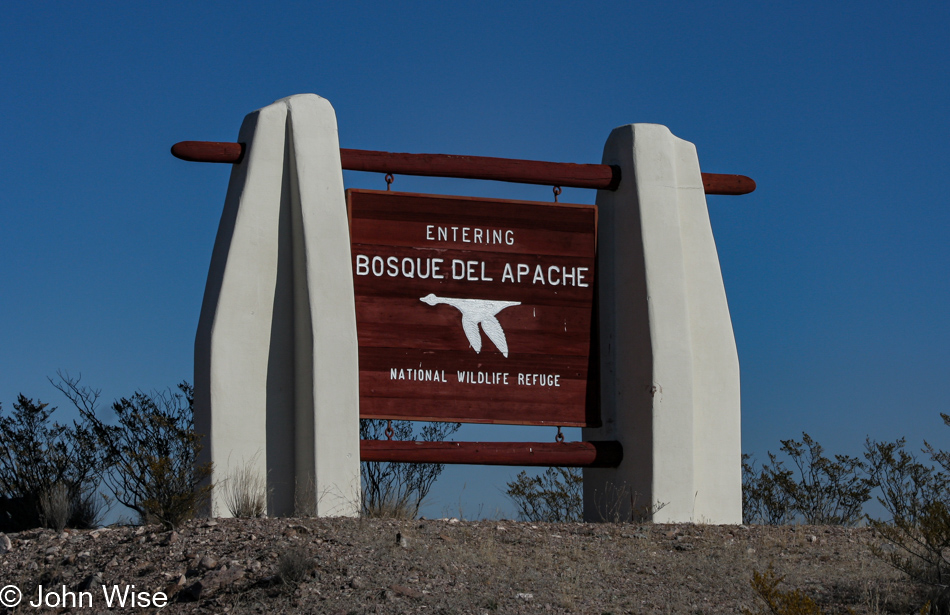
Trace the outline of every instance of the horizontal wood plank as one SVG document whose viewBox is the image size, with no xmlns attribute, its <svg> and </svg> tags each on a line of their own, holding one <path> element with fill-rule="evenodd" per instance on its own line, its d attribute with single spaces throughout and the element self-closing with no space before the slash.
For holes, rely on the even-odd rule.
<svg viewBox="0 0 950 615">
<path fill-rule="evenodd" d="M 584 467 L 617 467 L 623 459 L 623 449 L 619 442 L 609 441 L 545 443 L 531 442 L 418 442 L 375 440 L 362 440 L 360 444 L 360 461 L 493 465 Z"/>
<path fill-rule="evenodd" d="M 428 176 L 450 177 L 581 188 L 616 190 L 622 178 L 619 167 L 600 164 L 559 163 L 513 159 L 472 156 L 458 156 L 439 154 L 411 154 L 341 148 L 341 167 L 346 170 Z M 188 161 L 238 164 L 244 157 L 245 143 L 193 141 L 183 141 L 172 145 L 171 152 L 177 158 Z M 743 175 L 704 173 L 702 177 L 705 194 L 728 195 L 741 195 L 753 192 L 756 187 L 754 180 Z"/>
</svg>

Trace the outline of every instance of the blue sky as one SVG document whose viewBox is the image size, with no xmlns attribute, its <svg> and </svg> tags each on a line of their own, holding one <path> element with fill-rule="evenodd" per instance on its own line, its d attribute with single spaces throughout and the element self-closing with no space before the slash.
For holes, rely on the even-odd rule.
<svg viewBox="0 0 950 615">
<path fill-rule="evenodd" d="M 805 430 L 832 452 L 858 453 L 866 436 L 950 445 L 938 412 L 950 412 L 949 198 L 950 156 L 950 6 L 945 2 L 889 3 L 533 3 L 324 3 L 166 2 L 159 4 L 9 2 L 0 21 L 0 402 L 9 410 L 18 393 L 64 405 L 46 378 L 65 369 L 101 389 L 107 399 L 192 379 L 194 333 L 230 168 L 177 161 L 167 150 L 179 140 L 234 140 L 244 114 L 290 94 L 312 92 L 326 97 L 337 110 L 341 147 L 394 151 L 467 154 L 572 162 L 597 162 L 611 128 L 633 122 L 658 122 L 697 146 L 703 171 L 747 174 L 759 184 L 752 196 L 707 198 L 738 346 L 742 374 L 743 449 L 759 457 Z M 426 514 L 512 512 L 500 490 L 516 469 L 452 468 L 437 486 Z M 396 177 L 398 190 L 548 201 L 551 188 L 459 180 Z M 477 427 L 462 435 L 482 439 L 548 438 L 553 433 Z M 382 176 L 346 172 L 347 187 L 383 188 Z M 593 203 L 594 192 L 566 189 L 561 201 Z"/>
</svg>

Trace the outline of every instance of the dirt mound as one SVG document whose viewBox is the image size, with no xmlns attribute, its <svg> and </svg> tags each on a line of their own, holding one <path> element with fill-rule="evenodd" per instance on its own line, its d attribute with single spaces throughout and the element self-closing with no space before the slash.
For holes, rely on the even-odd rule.
<svg viewBox="0 0 950 615">
<path fill-rule="evenodd" d="M 194 520 L 171 534 L 152 526 L 107 528 L 91 531 L 29 531 L 9 535 L 9 550 L 0 555 L 2 585 L 14 585 L 24 594 L 20 612 L 35 611 L 26 602 L 36 602 L 40 584 L 46 603 L 71 606 L 71 600 L 83 600 L 81 612 L 110 611 L 122 595 L 139 607 L 161 603 L 160 592 L 168 598 L 168 612 L 301 613 L 734 613 L 759 606 L 749 584 L 753 570 L 764 571 L 770 563 L 785 580 L 782 588 L 803 590 L 831 613 L 850 607 L 858 613 L 909 612 L 921 595 L 867 549 L 875 539 L 872 529 L 802 526 L 793 527 L 600 524 L 536 524 L 508 521 L 308 519 Z"/>
</svg>

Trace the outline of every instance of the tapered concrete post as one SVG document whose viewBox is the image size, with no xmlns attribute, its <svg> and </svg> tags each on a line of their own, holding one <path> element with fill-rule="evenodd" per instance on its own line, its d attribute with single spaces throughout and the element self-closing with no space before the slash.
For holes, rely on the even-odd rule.
<svg viewBox="0 0 950 615">
<path fill-rule="evenodd" d="M 246 116 L 238 140 L 246 144 L 244 159 L 234 166 L 214 248 L 195 344 L 195 415 L 198 432 L 205 434 L 203 458 L 214 463 L 212 514 L 229 516 L 224 496 L 229 478 L 245 467 L 266 480 L 269 515 L 292 515 L 295 511 L 326 516 L 358 515 L 360 502 L 357 338 L 349 237 L 335 112 L 326 100 L 312 94 L 286 98 Z"/>
<path fill-rule="evenodd" d="M 584 440 L 619 440 L 624 447 L 624 460 L 617 469 L 584 469 L 584 516 L 589 521 L 640 518 L 661 522 L 741 523 L 741 480 L 740 399 L 738 358 L 695 146 L 672 135 L 664 125 L 636 124 L 615 128 L 604 147 L 603 163 L 621 167 L 621 182 L 617 192 L 599 191 L 598 294 L 601 428 L 584 430 Z"/>
</svg>

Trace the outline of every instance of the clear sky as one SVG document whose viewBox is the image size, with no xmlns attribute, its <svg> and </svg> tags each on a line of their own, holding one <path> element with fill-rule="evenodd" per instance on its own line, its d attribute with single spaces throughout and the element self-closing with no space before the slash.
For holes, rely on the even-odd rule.
<svg viewBox="0 0 950 615">
<path fill-rule="evenodd" d="M 469 154 L 569 162 L 599 162 L 604 141 L 613 127 L 634 122 L 660 123 L 697 146 L 703 171 L 747 174 L 759 184 L 753 195 L 707 197 L 737 342 L 742 376 L 742 449 L 759 457 L 805 430 L 832 452 L 859 453 L 866 436 L 950 445 L 938 412 L 950 412 L 950 287 L 948 283 L 950 212 L 950 4 L 943 2 L 666 3 L 462 2 L 366 3 L 226 2 L 4 3 L 0 36 L 0 401 L 8 411 L 19 392 L 64 405 L 46 378 L 64 369 L 101 389 L 106 399 L 193 379 L 193 343 L 207 270 L 229 175 L 229 166 L 181 162 L 168 153 L 177 140 L 235 140 L 243 115 L 290 94 L 313 92 L 327 98 L 337 111 L 341 147 L 407 152 Z M 513 512 L 501 491 L 517 468 L 447 470 L 425 514 Z M 550 187 L 397 177 L 396 190 L 548 201 Z M 553 432 L 479 427 L 459 435 L 475 439 L 553 439 Z M 383 176 L 346 172 L 347 187 L 384 188 Z M 594 192 L 566 189 L 561 201 L 592 203 Z"/>
</svg>

